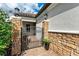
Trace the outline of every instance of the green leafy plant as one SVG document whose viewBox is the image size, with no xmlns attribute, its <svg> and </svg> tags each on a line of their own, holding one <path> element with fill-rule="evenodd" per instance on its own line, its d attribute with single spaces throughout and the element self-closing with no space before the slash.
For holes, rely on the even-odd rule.
<svg viewBox="0 0 79 59">
<path fill-rule="evenodd" d="M 50 39 L 49 41 L 48 37 L 45 37 L 43 40 L 43 45 L 46 50 L 49 50 L 50 43 Z"/>
<path fill-rule="evenodd" d="M 8 15 L 1 9 L 0 10 L 0 55 L 5 55 L 6 51 L 5 49 L 8 48 L 8 47 L 11 43 L 11 34 L 12 34 L 11 30 L 12 28 L 11 23 L 5 22 L 6 19 Z"/>
<path fill-rule="evenodd" d="M 50 41 L 46 36 L 43 40 L 43 43 L 50 43 Z"/>
</svg>

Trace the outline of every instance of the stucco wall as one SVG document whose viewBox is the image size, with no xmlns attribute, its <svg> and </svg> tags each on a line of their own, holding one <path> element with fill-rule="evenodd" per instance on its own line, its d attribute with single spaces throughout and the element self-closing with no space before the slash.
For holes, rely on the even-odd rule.
<svg viewBox="0 0 79 59">
<path fill-rule="evenodd" d="M 26 24 L 30 24 L 30 33 L 27 34 L 33 35 L 34 35 L 34 34 L 36 30 L 35 27 L 36 29 L 36 24 L 35 26 L 36 23 L 24 21 L 22 22 L 23 34 L 27 35 L 26 26 Z"/>
<path fill-rule="evenodd" d="M 38 40 L 41 40 L 42 38 L 42 23 L 44 19 L 43 15 L 42 17 L 43 13 L 37 17 L 36 20 L 37 20 L 36 23 L 36 36 Z"/>
<path fill-rule="evenodd" d="M 42 36 L 42 22 L 38 23 L 36 25 L 36 38 L 39 40 L 41 40 Z"/>
<path fill-rule="evenodd" d="M 58 31 L 63 32 L 72 32 L 70 33 L 74 32 L 72 33 L 76 32 L 74 33 L 79 33 L 79 4 L 77 3 L 68 3 L 70 4 L 66 3 L 61 3 L 63 4 L 58 4 L 57 6 L 50 10 L 50 12 L 48 14 L 49 18 L 48 16 L 49 22 L 49 31 L 53 31 L 60 32 Z"/>
</svg>

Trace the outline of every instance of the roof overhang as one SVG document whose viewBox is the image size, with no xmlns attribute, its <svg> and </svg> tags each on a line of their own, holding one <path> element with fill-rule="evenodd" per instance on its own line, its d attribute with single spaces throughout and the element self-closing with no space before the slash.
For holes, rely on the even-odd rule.
<svg viewBox="0 0 79 59">
<path fill-rule="evenodd" d="M 46 9 L 48 8 L 48 6 L 52 3 L 45 3 L 43 7 L 42 7 L 38 13 L 38 14 L 25 13 L 17 12 L 19 13 L 14 13 L 15 16 L 27 17 L 36 18 Z"/>
<path fill-rule="evenodd" d="M 45 3 L 45 5 L 43 6 L 35 17 L 35 18 L 39 16 L 44 10 L 48 8 L 48 6 L 52 3 Z"/>
</svg>

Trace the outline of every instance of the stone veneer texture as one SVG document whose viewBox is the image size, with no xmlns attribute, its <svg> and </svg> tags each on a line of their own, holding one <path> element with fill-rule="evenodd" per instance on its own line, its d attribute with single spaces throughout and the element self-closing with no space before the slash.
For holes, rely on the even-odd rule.
<svg viewBox="0 0 79 59">
<path fill-rule="evenodd" d="M 51 41 L 50 48 L 51 49 L 56 53 L 61 56 L 61 55 L 64 56 L 73 56 L 71 55 L 79 56 L 79 35 L 77 34 L 64 33 L 50 32 L 48 33 L 49 37 L 50 41 Z"/>
<path fill-rule="evenodd" d="M 16 18 L 12 20 L 13 28 L 12 32 L 13 30 L 12 41 L 12 55 L 19 55 L 21 52 L 21 21 L 16 19 Z"/>
</svg>

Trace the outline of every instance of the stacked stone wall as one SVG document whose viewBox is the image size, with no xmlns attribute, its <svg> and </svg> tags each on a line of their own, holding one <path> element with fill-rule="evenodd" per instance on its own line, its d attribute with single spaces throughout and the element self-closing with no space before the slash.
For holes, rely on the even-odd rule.
<svg viewBox="0 0 79 59">
<path fill-rule="evenodd" d="M 22 23 L 21 25 L 21 20 L 17 18 L 13 18 L 11 22 L 12 22 L 13 27 L 12 30 L 13 34 L 12 35 L 12 55 L 19 55 L 21 52 L 21 29 Z"/>
<path fill-rule="evenodd" d="M 50 35 L 48 36 L 51 42 L 50 47 L 50 49 L 53 49 L 51 50 L 55 52 L 59 55 L 64 55 L 69 56 L 74 55 L 78 56 L 77 55 L 79 56 L 79 35 L 77 34 L 64 33 L 52 32 L 47 33 Z"/>
</svg>

